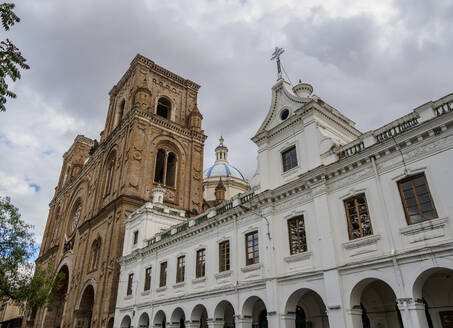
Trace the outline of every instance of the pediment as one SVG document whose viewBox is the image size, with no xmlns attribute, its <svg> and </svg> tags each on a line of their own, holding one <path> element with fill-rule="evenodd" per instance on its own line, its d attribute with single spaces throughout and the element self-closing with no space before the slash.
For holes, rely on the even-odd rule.
<svg viewBox="0 0 453 328">
<path fill-rule="evenodd" d="M 288 109 L 289 113 L 288 117 L 294 114 L 297 109 L 303 106 L 312 100 L 312 98 L 301 97 L 295 94 L 290 84 L 286 80 L 280 79 L 272 88 L 272 96 L 271 105 L 267 114 L 262 124 L 256 133 L 257 136 L 263 132 L 268 131 L 272 129 L 283 122 L 280 116 L 283 110 Z"/>
</svg>

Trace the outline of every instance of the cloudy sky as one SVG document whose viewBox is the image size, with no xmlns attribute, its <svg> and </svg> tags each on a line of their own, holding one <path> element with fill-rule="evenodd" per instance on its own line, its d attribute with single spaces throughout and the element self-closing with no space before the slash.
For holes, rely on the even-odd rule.
<svg viewBox="0 0 453 328">
<path fill-rule="evenodd" d="M 281 61 L 293 84 L 300 78 L 312 84 L 317 95 L 355 121 L 360 131 L 374 129 L 410 111 L 416 106 L 453 92 L 452 60 L 453 56 L 453 1 L 327 0 L 220 0 L 124 1 L 100 0 L 94 1 L 16 0 L 16 12 L 23 20 L 6 34 L 22 51 L 31 67 L 13 87 L 19 98 L 7 102 L 7 113 L 0 113 L 0 195 L 9 195 L 21 211 L 24 219 L 34 225 L 37 241 L 41 240 L 47 216 L 48 204 L 52 197 L 62 163 L 62 156 L 77 134 L 99 139 L 108 106 L 108 91 L 120 78 L 135 55 L 140 53 L 180 75 L 201 84 L 199 106 L 204 118 L 203 124 L 208 138 L 205 149 L 205 167 L 213 160 L 213 149 L 222 133 L 230 150 L 230 161 L 251 178 L 256 166 L 256 146 L 250 141 L 270 106 L 271 88 L 276 80 L 276 64 L 268 60 L 276 44 L 286 49 Z"/>
</svg>

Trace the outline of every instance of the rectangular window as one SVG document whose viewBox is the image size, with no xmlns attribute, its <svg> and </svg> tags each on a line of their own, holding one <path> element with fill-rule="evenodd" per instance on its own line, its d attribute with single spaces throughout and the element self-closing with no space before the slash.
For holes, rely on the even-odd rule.
<svg viewBox="0 0 453 328">
<path fill-rule="evenodd" d="M 167 274 L 167 262 L 162 262 L 160 265 L 160 280 L 159 287 L 163 287 L 166 286 Z"/>
<path fill-rule="evenodd" d="M 285 172 L 297 166 L 298 165 L 297 161 L 297 157 L 296 148 L 297 147 L 293 146 L 282 153 L 283 169 L 284 173 Z"/>
<path fill-rule="evenodd" d="M 130 275 L 129 273 L 128 280 L 127 291 L 127 295 L 131 295 L 132 294 L 132 290 L 133 278 L 134 274 L 132 272 Z"/>
<path fill-rule="evenodd" d="M 288 220 L 289 245 L 290 247 L 290 255 L 303 252 L 307 251 L 306 230 L 305 232 L 304 216 L 299 216 Z"/>
<path fill-rule="evenodd" d="M 254 231 L 249 233 L 245 235 L 246 260 L 246 265 L 256 264 L 259 263 L 259 254 L 258 235 L 258 231 Z"/>
<path fill-rule="evenodd" d="M 409 224 L 413 224 L 432 219 L 437 218 L 437 214 L 424 173 L 416 175 L 398 181 L 398 185 L 404 209 L 408 225 Z"/>
<path fill-rule="evenodd" d="M 349 238 L 351 240 L 359 238 L 373 234 L 371 224 L 366 198 L 364 193 L 345 200 L 344 203 L 348 224 Z"/>
<path fill-rule="evenodd" d="M 151 280 L 152 268 L 150 267 L 145 269 L 145 276 L 144 291 L 146 291 L 150 290 L 151 284 Z"/>
<path fill-rule="evenodd" d="M 220 243 L 219 244 L 219 272 L 227 271 L 230 270 L 230 245 L 229 241 L 224 241 Z"/>
<path fill-rule="evenodd" d="M 185 256 L 181 256 L 177 258 L 177 270 L 176 281 L 177 283 L 182 282 L 184 281 L 185 271 Z"/>
<path fill-rule="evenodd" d="M 138 230 L 136 231 L 134 231 L 133 236 L 133 244 L 136 245 L 138 241 L 138 234 L 139 234 Z"/>
<path fill-rule="evenodd" d="M 205 269 L 206 255 L 206 251 L 205 249 L 201 249 L 196 252 L 196 278 L 204 277 L 205 275 Z"/>
</svg>

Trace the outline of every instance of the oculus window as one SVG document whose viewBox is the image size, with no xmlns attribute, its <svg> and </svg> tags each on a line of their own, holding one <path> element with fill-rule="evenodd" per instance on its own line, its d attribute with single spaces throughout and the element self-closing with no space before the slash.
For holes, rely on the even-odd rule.
<svg viewBox="0 0 453 328">
<path fill-rule="evenodd" d="M 285 109 L 281 111 L 280 116 L 280 117 L 282 121 L 287 119 L 289 115 L 289 110 L 287 109 Z"/>
</svg>

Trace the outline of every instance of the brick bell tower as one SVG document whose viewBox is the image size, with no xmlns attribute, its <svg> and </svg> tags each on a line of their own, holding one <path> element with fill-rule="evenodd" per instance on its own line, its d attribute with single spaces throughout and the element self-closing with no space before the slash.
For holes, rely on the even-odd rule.
<svg viewBox="0 0 453 328">
<path fill-rule="evenodd" d="M 202 208 L 202 189 L 203 155 L 205 136 L 201 128 L 202 116 L 197 106 L 197 94 L 200 86 L 169 71 L 139 54 L 132 61 L 128 70 L 110 92 L 110 101 L 105 126 L 99 142 L 79 135 L 64 156 L 58 185 L 51 203 L 39 257 L 36 262 L 45 267 L 51 263 L 66 276 L 61 287 L 52 291 L 55 301 L 34 313 L 29 313 L 23 326 L 53 328 L 62 327 L 112 327 L 119 275 L 117 259 L 122 253 L 124 234 L 124 219 L 145 202 L 152 200 L 152 189 L 160 185 L 164 190 L 164 203 L 187 211 L 188 215 L 199 213 Z"/>
</svg>

